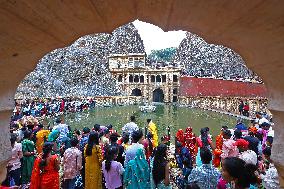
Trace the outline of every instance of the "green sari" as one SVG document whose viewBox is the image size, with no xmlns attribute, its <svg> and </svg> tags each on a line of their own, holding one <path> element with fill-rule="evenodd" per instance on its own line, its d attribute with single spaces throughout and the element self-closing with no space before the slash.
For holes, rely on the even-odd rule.
<svg viewBox="0 0 284 189">
<path fill-rule="evenodd" d="M 151 188 L 150 181 L 150 172 L 149 167 L 144 154 L 143 149 L 138 149 L 138 150 L 134 159 L 129 161 L 126 166 L 125 171 L 124 180 L 125 188 L 128 189 L 149 189 Z"/>
<path fill-rule="evenodd" d="M 30 182 L 30 178 L 32 173 L 33 165 L 35 160 L 35 156 L 34 155 L 30 156 L 25 156 L 25 155 L 23 156 L 22 167 L 22 183 L 24 183 L 25 184 Z M 23 154 L 25 154 L 25 152 L 34 152 L 35 150 L 35 146 L 34 142 L 28 139 L 24 139 L 22 142 L 22 148 Z"/>
</svg>

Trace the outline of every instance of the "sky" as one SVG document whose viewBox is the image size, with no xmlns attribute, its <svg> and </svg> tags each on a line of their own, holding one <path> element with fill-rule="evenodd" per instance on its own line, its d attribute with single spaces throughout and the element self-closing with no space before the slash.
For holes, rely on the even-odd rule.
<svg viewBox="0 0 284 189">
<path fill-rule="evenodd" d="M 149 23 L 144 22 L 137 20 L 136 19 L 133 23 L 138 30 L 138 32 L 143 40 L 146 52 L 148 54 L 153 50 L 157 50 L 166 48 L 171 47 L 178 47 L 180 43 L 185 37 L 186 32 L 181 30 L 175 31 L 171 31 L 165 32 L 160 28 L 159 27 Z"/>
</svg>

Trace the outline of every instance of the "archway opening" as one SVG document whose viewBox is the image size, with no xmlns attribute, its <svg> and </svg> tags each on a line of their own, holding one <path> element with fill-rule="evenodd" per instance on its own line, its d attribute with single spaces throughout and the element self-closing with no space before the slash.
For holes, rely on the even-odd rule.
<svg viewBox="0 0 284 189">
<path fill-rule="evenodd" d="M 132 90 L 131 96 L 142 96 L 142 93 L 140 89 L 136 88 Z"/>
<path fill-rule="evenodd" d="M 162 89 L 158 88 L 159 89 L 155 89 L 153 92 L 153 102 L 164 102 L 164 93 Z"/>
<path fill-rule="evenodd" d="M 113 101 L 109 96 L 123 94 L 129 95 L 131 88 L 131 96 L 141 96 L 143 91 L 143 98 L 147 95 L 146 99 L 152 99 L 153 102 L 180 102 L 181 99 L 193 107 L 223 109 L 230 101 L 216 98 L 213 103 L 208 102 L 207 96 L 211 94 L 218 97 L 219 93 L 211 93 L 213 86 L 203 87 L 213 80 L 219 83 L 228 82 L 242 81 L 250 76 L 255 76 L 248 71 L 239 55 L 225 47 L 206 43 L 203 39 L 194 34 L 188 32 L 177 48 L 165 49 L 148 56 L 144 49 L 142 40 L 139 40 L 134 43 L 132 38 L 140 39 L 135 27 L 130 24 L 121 27 L 118 31 L 113 33 L 109 38 L 105 38 L 105 35 L 89 36 L 82 37 L 67 49 L 57 50 L 41 60 L 41 64 L 38 68 L 39 73 L 34 74 L 30 81 L 36 80 L 33 78 L 46 79 L 54 79 L 48 92 L 56 92 L 54 96 L 64 96 L 64 94 L 72 94 L 83 91 L 84 93 L 76 93 L 85 97 L 90 96 L 108 96 L 101 102 L 110 107 Z M 135 62 L 142 58 L 142 61 L 148 57 L 154 57 L 153 59 L 141 62 L 143 66 L 145 62 L 151 64 L 146 67 L 139 67 Z M 99 55 L 94 46 L 100 42 L 109 50 L 106 52 L 102 47 Z M 117 39 L 120 35 L 129 40 L 122 45 Z M 145 83 L 149 81 L 149 88 L 141 87 L 144 79 L 143 74 L 148 73 L 145 77 Z M 78 68 L 81 72 L 73 72 L 75 77 L 67 78 L 68 74 Z M 55 73 L 47 76 L 42 75 L 44 69 Z M 75 92 L 69 93 L 71 87 L 64 87 L 71 82 Z M 112 74 L 118 77 L 118 82 L 110 80 Z M 181 68 L 182 73 L 175 74 L 172 70 Z M 101 59 L 102 64 L 96 62 L 93 66 L 93 60 Z M 65 70 L 58 72 L 60 65 L 65 66 Z M 186 85 L 190 82 L 196 87 L 193 94 L 193 87 Z M 93 88 L 85 93 L 84 87 L 90 88 L 91 84 Z M 170 56 L 157 56 L 160 54 L 166 54 Z M 127 75 L 129 80 L 124 83 L 121 80 L 127 80 Z M 179 94 L 175 88 L 181 89 Z M 35 87 L 42 86 L 43 82 Z M 70 54 L 73 56 L 65 56 L 65 54 Z M 67 73 L 65 77 L 61 72 Z M 57 91 L 66 92 L 58 94 Z M 121 79 L 124 74 L 126 79 Z M 129 41 L 133 43 L 130 47 Z M 118 84 L 121 88 L 115 87 Z M 145 92 L 145 88 L 150 90 Z M 106 83 L 108 80 L 113 82 Z M 249 77 L 250 81 L 254 79 Z M 140 89 L 136 88 L 138 85 Z M 143 99 L 140 97 L 136 99 Z"/>
<path fill-rule="evenodd" d="M 58 23 L 53 24 L 57 27 L 52 27 L 54 38 L 54 42 L 44 35 L 35 35 L 35 32 L 17 32 L 17 28 L 27 25 L 37 27 L 43 31 L 46 25 L 50 25 L 53 19 L 47 19 L 42 25 L 40 20 L 34 18 L 41 14 L 24 14 L 20 17 L 13 17 L 13 19 L 19 19 L 14 22 L 18 27 L 2 27 L 2 29 L 7 28 L 15 32 L 5 38 L 1 38 L 5 41 L 13 41 L 9 39 L 16 39 L 15 42 L 19 39 L 25 40 L 26 42 L 35 41 L 33 36 L 37 36 L 45 37 L 44 41 L 49 41 L 52 43 L 41 43 L 41 46 L 36 47 L 39 51 L 32 53 L 26 50 L 34 51 L 34 45 L 31 44 L 30 48 L 17 48 L 23 44 L 30 44 L 24 42 L 18 43 L 8 43 L 15 46 L 15 53 L 11 59 L 13 59 L 20 54 L 27 52 L 21 62 L 26 62 L 23 67 L 32 68 L 28 62 L 31 62 L 50 46 L 63 46 L 64 43 L 70 42 L 72 38 L 78 34 L 87 33 L 96 28 L 96 31 L 101 32 L 100 28 L 110 28 L 126 20 L 125 17 L 131 20 L 138 17 L 158 23 L 166 28 L 172 28 L 181 26 L 186 29 L 192 28 L 196 31 L 202 31 L 201 33 L 209 39 L 219 36 L 216 40 L 231 45 L 245 53 L 251 67 L 254 68 L 265 76 L 270 86 L 270 92 L 272 99 L 271 108 L 278 112 L 277 117 L 282 119 L 283 111 L 283 101 L 281 101 L 281 93 L 283 86 L 279 81 L 277 76 L 281 75 L 281 59 L 283 46 L 276 42 L 283 39 L 282 27 L 277 27 L 282 21 L 279 11 L 284 4 L 256 1 L 248 4 L 244 3 L 239 3 L 235 4 L 231 3 L 218 3 L 210 4 L 210 10 L 200 17 L 200 14 L 206 2 L 198 4 L 186 0 L 187 3 L 172 3 L 170 7 L 167 3 L 157 4 L 159 3 L 139 4 L 137 5 L 143 9 L 135 9 L 130 11 L 129 6 L 122 5 L 116 9 L 118 18 L 115 22 L 107 11 L 100 9 L 98 16 L 99 20 L 92 14 L 83 14 L 85 15 L 71 14 L 69 19 L 65 19 L 66 15 L 64 10 L 58 12 L 58 18 L 66 22 L 66 24 Z M 11 94 L 2 92 L 1 107 L 6 111 L 6 105 L 11 98 Z M 19 76 L 10 79 L 5 69 L 3 76 L 4 80 L 1 90 L 6 89 L 5 83 L 16 80 Z M 78 10 L 84 10 L 88 11 L 92 6 L 87 6 L 81 3 L 70 5 Z M 6 9 L 22 9 L 28 7 L 33 8 L 27 4 L 21 4 L 18 6 L 10 6 Z M 263 17 L 267 18 L 258 22 L 247 19 L 247 15 L 251 13 L 254 18 Z M 270 52 L 262 53 L 264 47 L 269 45 L 273 46 Z M 12 67 L 8 71 L 13 69 L 14 59 L 6 64 L 7 68 Z M 211 19 L 209 23 L 210 15 L 218 14 L 219 19 Z M 59 40 L 64 33 L 65 30 L 69 30 L 66 34 L 66 40 Z M 71 25 L 75 27 L 78 23 L 82 26 L 75 30 L 70 30 Z M 118 6 L 109 2 L 109 6 L 95 6 L 108 8 Z M 20 25 L 17 21 L 23 18 L 29 20 Z M 20 71 L 21 65 L 14 75 L 21 75 L 24 71 Z M 95 25 L 86 21 L 91 21 L 97 25 L 103 24 L 102 27 L 93 27 Z M 14 49 L 4 43 L 2 44 L 5 49 Z M 55 13 L 52 8 L 50 14 L 46 13 L 47 18 Z M 24 36 L 29 36 L 26 39 L 13 34 L 17 34 Z M 221 18 L 225 18 L 226 22 L 219 23 Z M 84 19 L 71 19 L 79 16 Z M 137 7 L 136 0 L 132 7 Z M 35 20 L 38 25 L 31 24 Z M 273 76 L 269 77 L 270 69 Z M 276 21 L 270 24 L 271 19 Z M 54 6 L 50 3 L 50 7 L 59 7 Z M 189 7 L 192 11 L 185 10 Z M 46 30 L 46 35 L 51 35 Z M 91 19 L 85 19 L 89 15 Z M 11 19 L 5 19 L 8 23 Z M 40 5 L 33 5 L 35 8 Z M 264 64 L 271 61 L 271 64 Z M 128 1 L 126 5 L 131 5 Z M 164 11 L 164 15 L 159 13 Z M 267 13 L 263 16 L 263 11 Z M 11 33 L 5 31 L 1 33 Z M 278 122 L 279 125 L 284 122 Z M 128 14 L 125 14 L 126 10 Z"/>
</svg>

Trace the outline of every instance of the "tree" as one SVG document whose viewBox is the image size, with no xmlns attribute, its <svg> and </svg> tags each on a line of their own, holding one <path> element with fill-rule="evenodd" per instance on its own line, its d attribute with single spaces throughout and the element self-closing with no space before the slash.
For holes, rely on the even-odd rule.
<svg viewBox="0 0 284 189">
<path fill-rule="evenodd" d="M 175 57 L 176 49 L 175 47 L 171 47 L 169 48 L 157 50 L 152 50 L 148 57 L 150 60 L 154 61 L 169 62 L 173 61 L 174 55 Z"/>
</svg>

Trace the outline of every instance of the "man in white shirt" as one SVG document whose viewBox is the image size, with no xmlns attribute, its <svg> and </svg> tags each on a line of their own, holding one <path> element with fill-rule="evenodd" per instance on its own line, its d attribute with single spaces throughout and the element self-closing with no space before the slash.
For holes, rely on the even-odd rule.
<svg viewBox="0 0 284 189">
<path fill-rule="evenodd" d="M 243 160 L 248 164 L 252 164 L 257 165 L 258 160 L 257 159 L 257 155 L 253 150 L 249 150 L 249 142 L 244 139 L 238 139 L 235 143 L 235 144 L 238 148 L 240 153 L 239 153 L 238 157 Z"/>
<path fill-rule="evenodd" d="M 78 175 L 80 175 L 80 171 L 82 168 L 82 153 L 78 148 L 78 144 L 79 142 L 77 138 L 72 138 L 71 141 L 71 148 L 69 148 L 64 152 L 63 159 L 63 172 L 64 184 L 64 188 L 75 188 L 75 183 L 77 174 Z"/>
<path fill-rule="evenodd" d="M 131 137 L 133 132 L 138 130 L 139 129 L 136 123 L 135 122 L 135 116 L 131 116 L 130 118 L 130 122 L 124 125 L 122 129 L 122 132 L 125 133 L 129 133 L 129 134 Z"/>
<path fill-rule="evenodd" d="M 56 121 L 57 125 L 54 126 L 52 130 L 58 130 L 60 133 L 59 138 L 60 142 L 63 138 L 67 137 L 67 136 L 69 132 L 68 125 L 64 123 L 64 121 L 60 118 L 59 117 Z"/>
<path fill-rule="evenodd" d="M 257 112 L 256 115 L 256 121 L 258 121 L 258 125 L 260 125 L 264 123 L 269 123 L 269 122 L 261 113 Z"/>
</svg>

